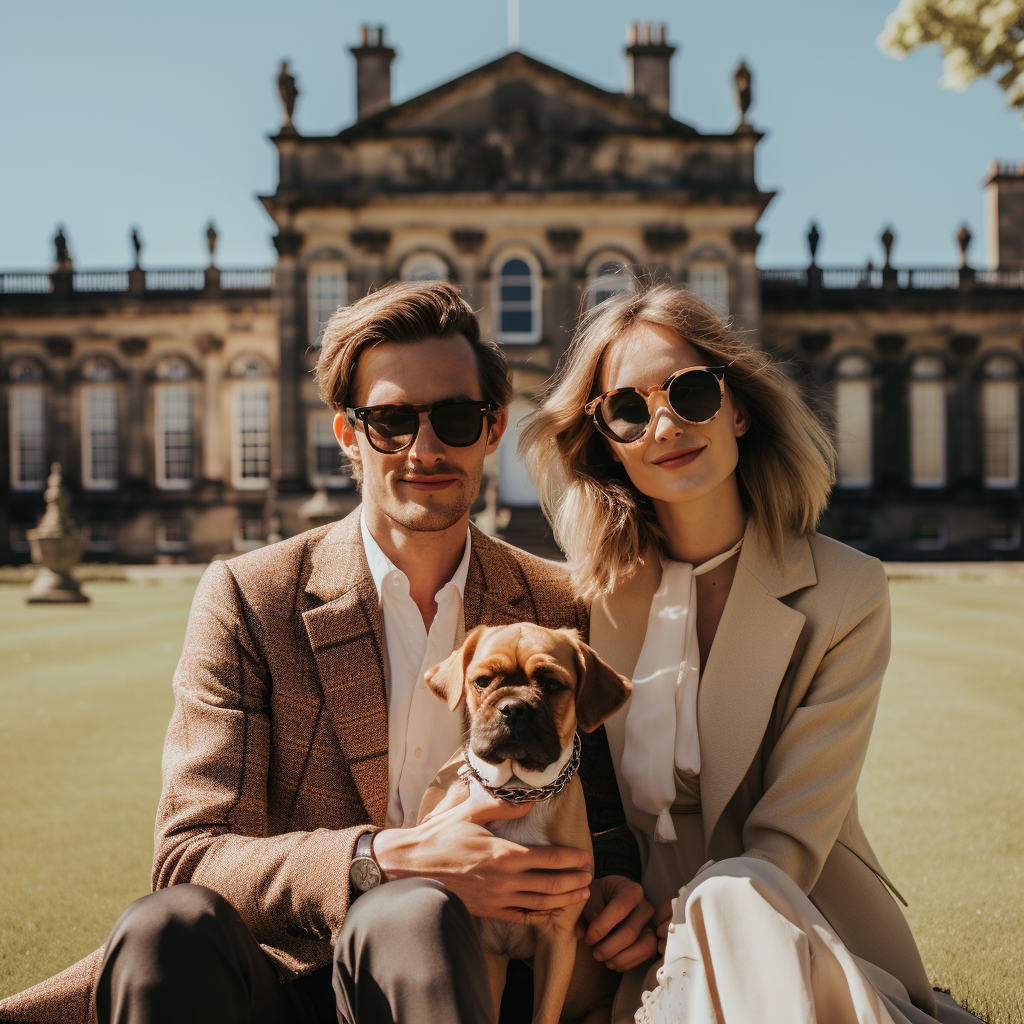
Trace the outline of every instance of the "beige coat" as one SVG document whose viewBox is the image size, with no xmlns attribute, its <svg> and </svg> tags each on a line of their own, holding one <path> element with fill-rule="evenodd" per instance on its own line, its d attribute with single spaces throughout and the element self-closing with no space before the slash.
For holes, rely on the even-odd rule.
<svg viewBox="0 0 1024 1024">
<path fill-rule="evenodd" d="M 646 892 L 655 906 L 678 891 L 700 863 L 744 855 L 762 858 L 778 866 L 809 895 L 852 953 L 901 980 L 916 1005 L 934 1017 L 936 1003 L 912 934 L 890 891 L 894 892 L 858 821 L 856 787 L 868 746 L 890 647 L 890 617 L 887 583 L 881 562 L 818 534 L 788 540 L 781 565 L 772 559 L 754 528 L 748 527 L 728 600 L 700 684 L 697 711 L 701 756 L 701 824 L 677 829 L 680 840 L 701 848 L 680 850 L 652 841 L 656 818 L 633 805 L 624 778 L 618 776 L 627 818 L 640 844 Z M 615 669 L 630 677 L 642 648 L 651 602 L 661 576 L 657 557 L 649 558 L 638 574 L 592 608 L 590 643 Z M 627 707 L 605 725 L 614 763 L 619 772 Z"/>
</svg>

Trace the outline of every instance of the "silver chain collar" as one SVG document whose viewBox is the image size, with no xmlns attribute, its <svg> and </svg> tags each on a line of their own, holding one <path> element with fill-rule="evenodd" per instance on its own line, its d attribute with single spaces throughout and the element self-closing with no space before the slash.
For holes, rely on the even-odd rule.
<svg viewBox="0 0 1024 1024">
<path fill-rule="evenodd" d="M 579 768 L 581 749 L 581 740 L 576 732 L 571 756 L 554 781 L 542 787 L 536 788 L 525 788 L 505 786 L 499 787 L 491 787 L 482 778 L 468 759 L 468 745 L 466 751 L 466 761 L 458 773 L 464 777 L 471 777 L 490 794 L 512 804 L 543 801 L 563 791 Z"/>
</svg>

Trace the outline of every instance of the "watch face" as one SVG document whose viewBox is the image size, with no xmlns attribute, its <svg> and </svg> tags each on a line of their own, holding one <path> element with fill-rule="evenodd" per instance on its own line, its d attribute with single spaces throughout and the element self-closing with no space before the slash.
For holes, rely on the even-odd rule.
<svg viewBox="0 0 1024 1024">
<path fill-rule="evenodd" d="M 381 878 L 379 869 L 376 863 L 369 857 L 362 857 L 352 860 L 350 871 L 350 879 L 357 889 L 364 892 L 380 884 Z"/>
</svg>

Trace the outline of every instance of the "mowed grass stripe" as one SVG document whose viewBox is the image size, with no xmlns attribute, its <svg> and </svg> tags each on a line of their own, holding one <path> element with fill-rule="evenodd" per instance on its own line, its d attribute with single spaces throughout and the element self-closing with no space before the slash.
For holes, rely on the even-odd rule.
<svg viewBox="0 0 1024 1024">
<path fill-rule="evenodd" d="M 0 866 L 0 995 L 10 994 L 55 972 L 97 947 L 127 904 L 148 891 L 154 813 L 160 787 L 160 750 L 172 704 L 170 680 L 181 646 L 194 582 L 87 584 L 94 603 L 82 608 L 28 608 L 23 587 L 0 587 Z M 998 1024 L 1024 1021 L 1024 641 L 1024 583 L 897 581 L 892 583 L 894 631 L 893 654 L 859 791 L 862 821 L 883 863 L 910 903 L 907 913 L 932 980 Z"/>
</svg>

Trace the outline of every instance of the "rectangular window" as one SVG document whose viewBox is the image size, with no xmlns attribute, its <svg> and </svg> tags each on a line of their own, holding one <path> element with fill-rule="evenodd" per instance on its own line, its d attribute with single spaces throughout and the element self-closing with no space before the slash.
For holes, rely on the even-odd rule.
<svg viewBox="0 0 1024 1024">
<path fill-rule="evenodd" d="M 86 524 L 86 550 L 93 553 L 113 553 L 116 549 L 116 528 L 113 521 L 97 521 L 93 520 Z"/>
<path fill-rule="evenodd" d="M 115 490 L 118 483 L 118 392 L 113 386 L 90 386 L 82 389 L 82 475 L 84 487 L 93 490 Z"/>
<path fill-rule="evenodd" d="M 46 481 L 45 450 L 45 391 L 40 387 L 17 386 L 10 389 L 9 395 L 11 488 L 16 491 L 40 491 L 44 489 Z"/>
<path fill-rule="evenodd" d="M 910 463 L 911 484 L 917 488 L 940 488 L 945 486 L 947 477 L 946 456 L 946 405 L 945 386 L 942 381 L 913 381 L 910 386 L 910 432 L 911 440 Z"/>
<path fill-rule="evenodd" d="M 726 266 L 718 264 L 692 264 L 689 269 L 689 289 L 701 297 L 721 315 L 729 315 L 729 272 Z"/>
<path fill-rule="evenodd" d="M 194 472 L 194 435 L 193 392 L 188 386 L 158 386 L 156 393 L 156 432 L 155 445 L 157 485 L 163 489 L 187 489 L 192 485 Z"/>
<path fill-rule="evenodd" d="M 234 483 L 237 488 L 254 489 L 264 488 L 269 484 L 270 470 L 270 401 L 269 390 L 265 385 L 248 384 L 235 386 L 235 462 Z"/>
<path fill-rule="evenodd" d="M 348 283 L 346 271 L 342 268 L 311 270 L 307 277 L 309 345 L 318 347 L 322 340 L 323 327 L 340 306 L 345 305 L 348 300 Z"/>
<path fill-rule="evenodd" d="M 984 479 L 986 487 L 1005 489 L 1018 487 L 1019 480 L 1019 384 L 1015 381 L 984 381 L 982 395 L 984 431 Z"/>
<path fill-rule="evenodd" d="M 839 380 L 836 386 L 837 474 L 839 486 L 847 488 L 870 488 L 872 481 L 872 411 L 871 382 L 864 380 Z"/>
<path fill-rule="evenodd" d="M 157 522 L 155 534 L 156 549 L 160 553 L 183 553 L 189 551 L 189 522 L 184 519 L 170 519 Z"/>
<path fill-rule="evenodd" d="M 311 485 L 316 488 L 327 486 L 344 487 L 350 483 L 351 478 L 344 468 L 341 450 L 333 431 L 333 418 L 329 415 L 313 415 L 308 422 L 309 454 L 309 476 Z"/>
</svg>

